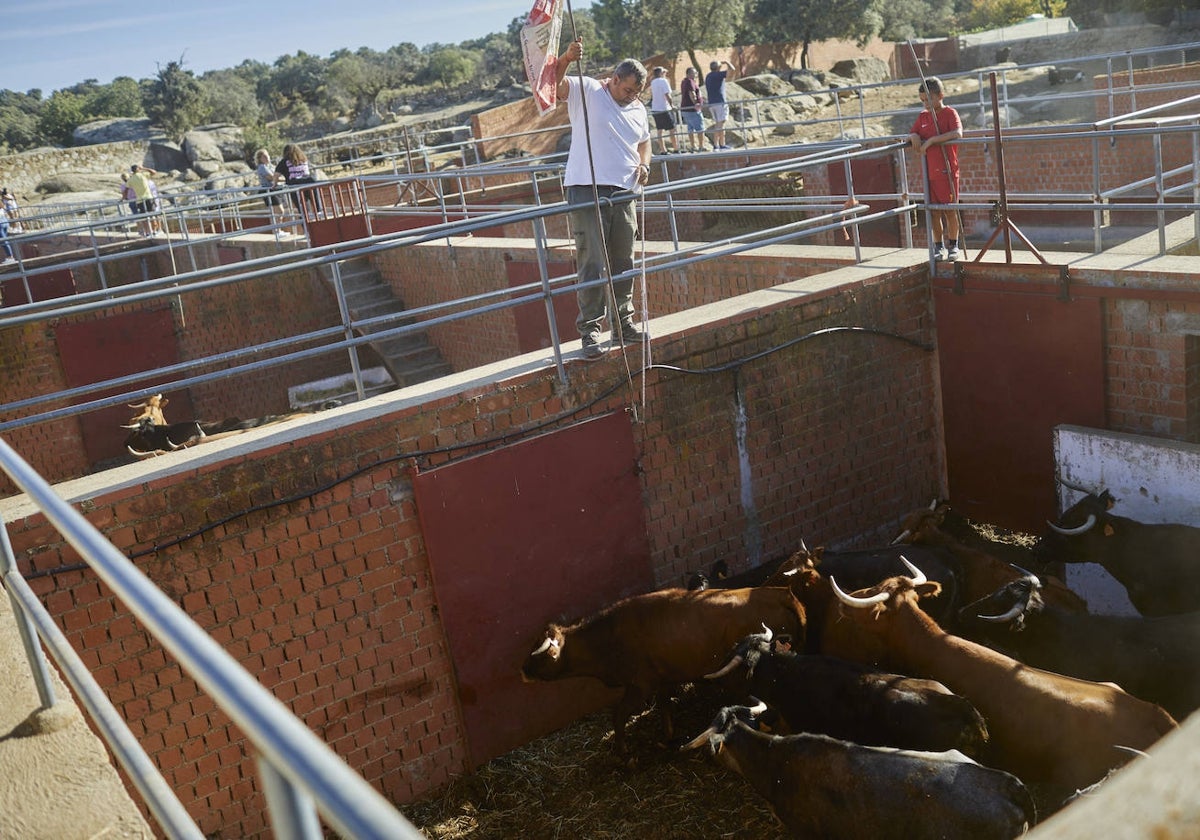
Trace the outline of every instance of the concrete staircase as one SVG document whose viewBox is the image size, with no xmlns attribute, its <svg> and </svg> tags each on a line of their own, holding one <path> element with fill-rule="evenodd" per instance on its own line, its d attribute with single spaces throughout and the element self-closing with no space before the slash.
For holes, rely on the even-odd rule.
<svg viewBox="0 0 1200 840">
<path fill-rule="evenodd" d="M 396 387 L 400 388 L 450 374 L 453 370 L 422 330 L 397 337 L 384 338 L 368 342 L 382 360 Z M 350 314 L 356 320 L 403 312 L 405 307 L 367 258 L 351 258 L 339 263 L 343 289 Z M 326 278 L 332 287 L 332 269 L 327 269 Z M 370 335 L 370 331 L 355 331 L 362 335 Z"/>
</svg>

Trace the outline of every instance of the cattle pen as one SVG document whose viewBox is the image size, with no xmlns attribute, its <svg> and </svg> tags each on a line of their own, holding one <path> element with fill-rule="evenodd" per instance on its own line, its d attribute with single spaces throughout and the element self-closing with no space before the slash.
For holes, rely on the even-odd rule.
<svg viewBox="0 0 1200 840">
<path fill-rule="evenodd" d="M 1058 168 L 1054 192 L 1012 202 L 1013 218 L 1044 235 L 1098 217 L 1097 233 L 1038 252 L 995 249 L 954 265 L 932 264 L 913 215 L 927 210 L 911 188 L 919 173 L 896 137 L 664 161 L 646 200 L 646 354 L 618 348 L 585 365 L 571 339 L 572 250 L 549 161 L 474 171 L 499 182 L 460 205 L 397 206 L 398 183 L 356 177 L 326 186 L 331 218 L 312 218 L 309 242 L 291 247 L 237 223 L 245 195 L 213 202 L 162 243 L 100 242 L 101 229 L 48 239 L 15 284 L 29 295 L 0 309 L 6 441 L 91 528 L 362 779 L 433 837 L 782 836 L 766 810 L 715 766 L 658 748 L 653 713 L 633 724 L 634 770 L 608 755 L 606 723 L 592 714 L 614 698 L 594 685 L 525 685 L 516 672 L 547 621 L 579 618 L 623 596 L 674 585 L 721 560 L 741 571 L 807 543 L 841 549 L 887 542 L 903 514 L 947 495 L 973 518 L 1028 532 L 1058 512 L 1053 432 L 1066 424 L 1192 446 L 1200 441 L 1200 296 L 1196 291 L 1197 116 L 1176 103 L 1130 123 L 1009 133 L 1003 142 Z M 311 830 L 310 804 L 256 760 L 245 719 L 209 696 L 204 682 L 145 626 L 35 500 L 12 485 L 0 504 L 13 568 L 59 629 L 203 836 L 263 836 L 289 815 Z M 163 392 L 172 421 L 289 414 L 288 390 L 338 374 L 356 383 L 342 403 L 136 462 L 107 463 L 135 402 Z M 993 135 L 980 131 L 963 143 L 977 170 L 963 209 L 986 235 L 997 192 Z M 1198 797 L 1129 772 L 1112 780 L 1112 791 L 1154 786 L 1168 801 L 1146 805 L 1146 820 L 1196 830 Z M 440 352 L 450 372 L 406 383 L 384 343 L 420 335 Z M 1194 719 L 1135 768 L 1156 773 L 1198 736 Z M 93 342 L 129 331 L 141 340 L 107 358 L 141 356 L 141 367 L 105 366 Z M 357 376 L 376 363 L 395 372 L 394 390 L 369 396 Z M 402 305 L 390 311 L 347 281 L 352 268 Z M 324 799 L 320 817 L 349 837 L 358 835 Z M 693 737 L 709 724 L 710 708 L 680 722 Z M 863 172 L 891 172 L 887 184 L 856 190 Z M 502 822 L 501 815 L 540 806 L 522 826 Z M 70 294 L 38 294 L 60 282 Z"/>
</svg>

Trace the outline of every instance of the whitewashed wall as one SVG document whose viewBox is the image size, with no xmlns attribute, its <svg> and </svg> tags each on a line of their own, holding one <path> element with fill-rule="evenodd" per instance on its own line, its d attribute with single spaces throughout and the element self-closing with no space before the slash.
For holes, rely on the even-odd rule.
<svg viewBox="0 0 1200 840">
<path fill-rule="evenodd" d="M 1059 475 L 1065 481 L 1096 490 L 1109 489 L 1116 501 L 1111 513 L 1146 523 L 1178 523 L 1200 526 L 1200 446 L 1191 444 L 1075 426 L 1064 425 L 1055 428 L 1053 443 Z M 1067 567 L 1067 584 L 1088 601 L 1090 612 L 1137 615 L 1122 586 L 1097 564 L 1076 564 Z M 1058 489 L 1060 513 L 1074 504 L 1083 495 L 1060 484 Z"/>
</svg>

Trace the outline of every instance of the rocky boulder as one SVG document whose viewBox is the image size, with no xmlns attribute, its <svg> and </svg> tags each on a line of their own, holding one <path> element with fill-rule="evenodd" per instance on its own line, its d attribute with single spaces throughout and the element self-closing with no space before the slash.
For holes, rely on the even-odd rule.
<svg viewBox="0 0 1200 840">
<path fill-rule="evenodd" d="M 888 64 L 881 59 L 869 56 L 855 58 L 839 61 L 831 69 L 833 74 L 853 81 L 854 84 L 873 84 L 890 80 L 891 74 Z"/>
<path fill-rule="evenodd" d="M 758 98 L 776 97 L 792 93 L 795 89 L 786 81 L 773 73 L 765 73 L 736 79 L 736 84 Z"/>
<path fill-rule="evenodd" d="M 151 167 L 161 172 L 168 172 L 177 170 L 181 171 L 186 169 L 190 166 L 190 162 L 179 144 L 164 140 L 150 143 L 149 156 L 151 160 Z"/>
<path fill-rule="evenodd" d="M 73 138 L 75 145 L 91 145 L 105 143 L 132 141 L 144 141 L 164 138 L 161 129 L 153 126 L 148 118 L 121 118 L 100 120 L 82 124 L 73 131 Z"/>
<path fill-rule="evenodd" d="M 106 192 L 109 199 L 119 196 L 120 181 L 119 174 L 115 172 L 110 174 L 84 173 L 60 173 L 42 180 L 36 187 L 36 192 L 45 195 L 76 193 Z"/>
<path fill-rule="evenodd" d="M 182 151 L 190 163 L 190 167 L 202 178 L 206 178 L 224 169 L 227 162 L 244 160 L 244 137 L 241 127 L 226 124 L 199 127 L 188 132 L 183 136 Z"/>
</svg>

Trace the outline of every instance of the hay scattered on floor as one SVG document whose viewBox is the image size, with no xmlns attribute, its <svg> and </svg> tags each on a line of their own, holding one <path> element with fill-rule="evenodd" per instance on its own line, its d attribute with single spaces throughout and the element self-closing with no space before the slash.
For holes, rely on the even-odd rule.
<svg viewBox="0 0 1200 840">
<path fill-rule="evenodd" d="M 480 840 L 494 838 L 585 840 L 694 840 L 698 838 L 754 838 L 758 840 L 780 840 L 788 836 L 763 802 L 741 778 L 717 765 L 704 749 L 683 754 L 662 744 L 660 714 L 650 710 L 631 723 L 628 740 L 633 767 L 619 760 L 611 744 L 612 731 L 608 711 L 602 711 L 500 757 L 452 784 L 441 797 L 404 807 L 405 816 L 433 840 Z M 712 697 L 686 691 L 676 714 L 676 734 L 690 739 L 707 728 L 715 711 Z"/>
</svg>

